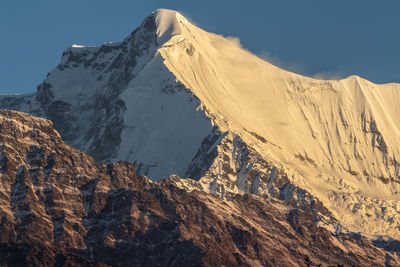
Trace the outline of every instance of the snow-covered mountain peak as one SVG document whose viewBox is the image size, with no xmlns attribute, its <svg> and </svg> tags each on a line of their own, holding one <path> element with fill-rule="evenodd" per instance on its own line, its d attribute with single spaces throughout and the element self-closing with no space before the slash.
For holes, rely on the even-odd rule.
<svg viewBox="0 0 400 267">
<path fill-rule="evenodd" d="M 183 30 L 182 28 L 182 24 L 187 24 L 188 20 L 178 12 L 176 11 L 165 9 L 157 9 L 151 14 L 155 16 L 155 21 L 157 29 L 157 35 L 158 39 L 157 40 L 159 44 L 162 44 L 169 40 L 173 36 L 182 34 Z"/>
<path fill-rule="evenodd" d="M 243 49 L 235 39 L 207 32 L 193 25 L 178 12 L 161 9 L 150 14 L 139 27 L 120 43 L 108 43 L 96 48 L 73 46 L 66 50 L 60 63 L 48 76 L 34 95 L 0 98 L 1 108 L 19 110 L 50 119 L 67 143 L 86 151 L 98 161 L 126 160 L 134 163 L 140 174 L 144 174 L 155 180 L 175 174 L 200 180 L 206 191 L 219 192 L 222 197 L 236 192 L 251 192 L 314 205 L 317 198 L 349 230 L 375 234 L 384 234 L 400 238 L 400 228 L 394 227 L 400 220 L 400 128 L 400 84 L 377 85 L 354 75 L 342 80 L 318 80 L 292 73 L 274 66 Z"/>
<path fill-rule="evenodd" d="M 113 55 L 123 50 L 128 53 L 136 52 L 136 57 L 140 56 L 138 51 L 130 51 L 135 50 L 139 47 L 143 50 L 148 50 L 149 53 L 154 53 L 157 47 L 160 47 L 170 40 L 174 36 L 183 34 L 184 30 L 183 27 L 190 27 L 189 21 L 182 15 L 176 11 L 165 9 L 157 9 L 142 21 L 141 25 L 136 29 L 122 42 L 109 42 L 105 43 L 100 46 L 90 46 L 77 44 L 73 44 L 64 51 L 61 61 L 61 65 L 66 62 L 72 62 L 81 61 L 85 57 L 85 61 L 94 59 L 94 57 L 101 58 L 112 56 L 109 52 L 113 49 Z M 87 63 L 85 67 L 89 67 Z"/>
</svg>

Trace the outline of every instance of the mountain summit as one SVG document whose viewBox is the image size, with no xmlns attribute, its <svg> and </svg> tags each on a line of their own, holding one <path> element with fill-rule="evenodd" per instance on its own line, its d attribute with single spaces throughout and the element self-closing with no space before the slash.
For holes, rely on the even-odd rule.
<svg viewBox="0 0 400 267">
<path fill-rule="evenodd" d="M 14 109 L 50 119 L 66 142 L 92 155 L 96 161 L 126 160 L 134 163 L 139 172 L 157 180 L 176 175 L 190 179 L 173 181 L 181 188 L 210 192 L 228 201 L 236 194 L 247 193 L 284 200 L 309 210 L 320 224 L 333 232 L 360 232 L 371 237 L 382 236 L 400 238 L 399 222 L 400 188 L 399 166 L 400 152 L 400 84 L 375 84 L 356 76 L 340 80 L 322 80 L 309 78 L 283 70 L 259 58 L 241 47 L 237 40 L 206 32 L 192 24 L 178 12 L 161 9 L 149 15 L 136 30 L 120 43 L 108 43 L 98 47 L 73 46 L 64 51 L 60 64 L 50 72 L 35 94 L 16 96 L 1 96 L 0 108 Z"/>
<path fill-rule="evenodd" d="M 158 9 L 151 14 L 154 16 L 157 29 L 156 33 L 157 35 L 157 40 L 160 45 L 166 42 L 174 36 L 182 34 L 183 30 L 182 28 L 186 26 L 189 23 L 186 18 L 176 11 L 164 9 Z"/>
</svg>

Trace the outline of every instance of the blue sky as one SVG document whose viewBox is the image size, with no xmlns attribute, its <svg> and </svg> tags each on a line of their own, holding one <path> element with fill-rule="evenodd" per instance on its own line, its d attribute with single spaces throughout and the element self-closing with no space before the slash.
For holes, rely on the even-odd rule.
<svg viewBox="0 0 400 267">
<path fill-rule="evenodd" d="M 391 82 L 400 82 L 400 0 L 348 0 L 324 1 L 318 0 L 242 1 L 230 0 L 176 1 L 148 0 L 144 1 L 110 0 L 73 0 L 65 1 L 43 0 L 0 0 L 0 93 L 26 93 L 33 92 L 49 71 L 58 64 L 63 50 L 72 44 L 97 45 L 111 41 L 120 41 L 136 28 L 151 11 L 160 7 L 178 10 L 205 30 L 229 36 L 239 37 L 244 47 L 279 66 L 309 76 L 333 78 L 356 74 L 378 83 Z"/>
</svg>

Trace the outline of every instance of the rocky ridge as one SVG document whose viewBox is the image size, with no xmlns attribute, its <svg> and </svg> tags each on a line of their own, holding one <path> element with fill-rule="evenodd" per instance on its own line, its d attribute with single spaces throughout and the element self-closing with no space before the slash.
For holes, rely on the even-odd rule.
<svg viewBox="0 0 400 267">
<path fill-rule="evenodd" d="M 378 248 L 365 238 L 353 239 L 346 235 L 334 235 L 317 225 L 312 214 L 287 202 L 246 194 L 232 194 L 229 201 L 198 190 L 190 192 L 175 185 L 173 181 L 152 182 L 145 177 L 137 175 L 132 164 L 125 162 L 118 162 L 110 164 L 97 163 L 87 154 L 65 144 L 49 120 L 37 118 L 19 112 L 0 110 L 1 174 L 0 201 L 0 265 L 16 265 L 99 266 L 103 265 L 120 266 L 213 266 L 217 265 L 236 266 L 298 266 L 324 264 L 351 266 L 395 266 L 400 264 L 396 255 Z"/>
</svg>

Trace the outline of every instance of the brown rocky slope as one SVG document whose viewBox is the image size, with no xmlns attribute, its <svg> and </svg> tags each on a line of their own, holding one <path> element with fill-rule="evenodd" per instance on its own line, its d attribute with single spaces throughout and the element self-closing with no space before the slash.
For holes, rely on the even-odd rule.
<svg viewBox="0 0 400 267">
<path fill-rule="evenodd" d="M 109 164 L 97 163 L 88 155 L 63 143 L 59 133 L 53 129 L 51 121 L 34 117 L 20 112 L 0 110 L 0 266 L 7 266 L 76 266 L 248 266 L 400 266 L 400 261 L 396 255 L 373 246 L 370 241 L 364 238 L 353 239 L 346 235 L 336 236 L 317 226 L 311 214 L 282 201 L 262 198 L 254 195 L 237 195 L 230 201 L 222 200 L 213 195 L 198 191 L 188 192 L 174 185 L 172 181 L 151 182 L 146 177 L 136 175 L 133 164 L 122 162 Z"/>
</svg>

